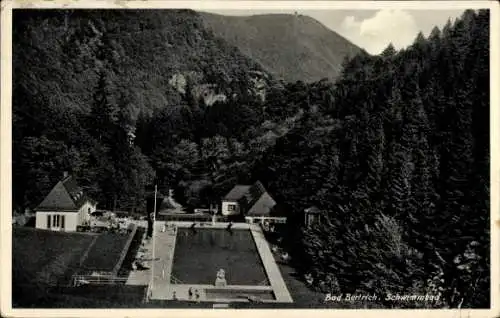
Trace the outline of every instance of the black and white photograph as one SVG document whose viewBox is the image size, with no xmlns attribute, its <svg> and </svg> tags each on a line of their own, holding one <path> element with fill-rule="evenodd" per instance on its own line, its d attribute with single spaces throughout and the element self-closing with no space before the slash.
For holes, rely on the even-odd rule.
<svg viewBox="0 0 500 318">
<path fill-rule="evenodd" d="M 206 2 L 186 2 L 186 7 L 147 6 L 147 1 L 80 7 L 85 1 L 36 5 L 10 1 L 8 27 L 2 12 L 2 41 L 12 40 L 8 51 L 2 42 L 2 77 L 8 76 L 9 95 L 2 97 L 2 115 L 9 114 L 8 135 L 2 126 L 3 162 L 8 161 L 8 178 L 2 175 L 2 212 L 2 237 L 9 236 L 8 254 L 2 245 L 2 262 L 12 262 L 4 281 L 10 290 L 9 313 L 22 309 L 352 309 L 359 310 L 398 309 L 408 310 L 445 309 L 464 314 L 483 308 L 490 318 L 499 294 L 497 247 L 491 251 L 498 211 L 492 209 L 491 191 L 500 192 L 491 179 L 493 129 L 490 113 L 492 62 L 490 56 L 493 15 L 498 13 L 498 3 L 433 5 L 405 6 L 398 2 L 377 7 L 343 7 L 271 1 L 257 4 L 209 6 Z"/>
</svg>

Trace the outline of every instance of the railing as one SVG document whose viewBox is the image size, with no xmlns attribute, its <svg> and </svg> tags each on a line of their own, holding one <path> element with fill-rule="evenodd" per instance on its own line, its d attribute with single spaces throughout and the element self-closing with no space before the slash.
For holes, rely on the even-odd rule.
<svg viewBox="0 0 500 318">
<path fill-rule="evenodd" d="M 124 277 L 107 276 L 91 275 L 76 275 L 72 276 L 73 286 L 77 286 L 93 284 L 101 285 L 103 284 L 107 284 L 111 285 L 119 283 L 124 283 L 126 282 L 128 278 Z"/>
<path fill-rule="evenodd" d="M 202 221 L 207 222 L 212 222 L 212 217 L 214 217 L 210 214 L 159 214 L 157 217 L 157 221 L 187 221 L 198 222 Z M 229 221 L 227 216 L 217 215 L 215 221 L 218 222 L 225 222 Z"/>
<path fill-rule="evenodd" d="M 151 281 L 148 285 L 148 287 L 146 289 L 144 298 L 145 298 L 144 302 L 148 303 L 152 296 L 152 290 Z"/>
<path fill-rule="evenodd" d="M 147 288 L 145 288 L 143 298 L 143 302 L 145 303 L 149 302 L 149 289 L 150 291 L 149 287 Z"/>
</svg>

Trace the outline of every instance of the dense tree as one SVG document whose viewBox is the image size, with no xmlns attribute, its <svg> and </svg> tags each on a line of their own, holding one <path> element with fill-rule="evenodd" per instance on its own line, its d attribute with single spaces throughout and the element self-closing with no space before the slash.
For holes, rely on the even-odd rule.
<svg viewBox="0 0 500 318">
<path fill-rule="evenodd" d="M 303 116 L 297 127 L 282 138 L 264 159 L 265 173 L 259 174 L 280 201 L 286 201 L 290 215 L 289 224 L 291 252 L 305 265 L 299 268 L 324 283 L 331 282 L 338 291 L 442 293 L 441 302 L 428 306 L 489 306 L 488 288 L 489 232 L 489 199 L 488 92 L 487 11 L 468 11 L 454 23 L 449 22 L 442 31 L 435 28 L 427 39 L 420 33 L 412 46 L 397 53 L 390 45 L 380 56 L 368 56 L 362 53 L 344 63 L 343 74 L 335 86 L 333 107 L 324 107 L 324 112 L 341 124 L 322 137 L 315 132 L 330 126 L 327 120 Z M 321 225 L 307 229 L 302 227 L 302 210 L 312 205 L 319 207 L 326 219 Z M 317 153 L 314 144 L 329 150 L 325 157 Z M 325 97 L 320 104 L 332 103 Z M 395 239 L 399 245 L 391 245 Z"/>
</svg>

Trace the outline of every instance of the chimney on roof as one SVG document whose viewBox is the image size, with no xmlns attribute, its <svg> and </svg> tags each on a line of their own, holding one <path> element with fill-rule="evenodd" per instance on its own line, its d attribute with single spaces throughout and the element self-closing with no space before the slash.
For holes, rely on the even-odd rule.
<svg viewBox="0 0 500 318">
<path fill-rule="evenodd" d="M 64 179 L 68 177 L 68 171 L 64 171 L 63 173 L 63 177 Z"/>
</svg>

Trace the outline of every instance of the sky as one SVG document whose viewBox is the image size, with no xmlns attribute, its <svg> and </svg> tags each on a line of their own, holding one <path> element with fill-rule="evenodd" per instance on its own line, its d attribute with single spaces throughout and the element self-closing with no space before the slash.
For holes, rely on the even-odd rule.
<svg viewBox="0 0 500 318">
<path fill-rule="evenodd" d="M 378 54 L 391 43 L 393 44 L 396 49 L 400 49 L 412 44 L 420 30 L 427 37 L 435 25 L 441 28 L 445 25 L 448 19 L 454 20 L 463 14 L 464 9 L 456 10 L 435 9 L 429 10 L 401 9 L 382 9 L 380 10 L 308 10 L 298 11 L 299 14 L 309 16 L 317 20 L 327 27 L 341 35 L 360 47 L 372 54 Z M 226 15 L 248 15 L 278 13 L 288 13 L 293 14 L 294 10 L 206 10 L 210 12 Z"/>
</svg>

